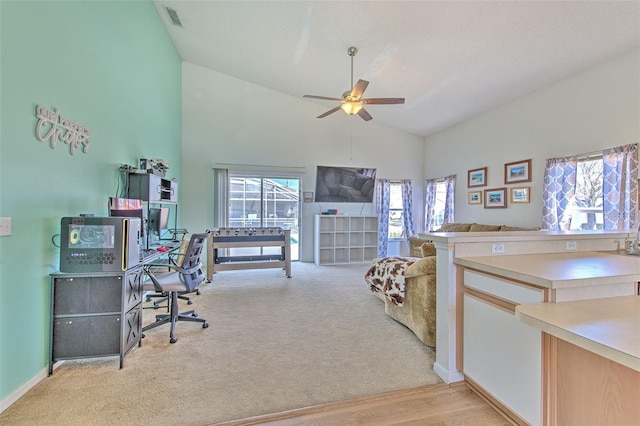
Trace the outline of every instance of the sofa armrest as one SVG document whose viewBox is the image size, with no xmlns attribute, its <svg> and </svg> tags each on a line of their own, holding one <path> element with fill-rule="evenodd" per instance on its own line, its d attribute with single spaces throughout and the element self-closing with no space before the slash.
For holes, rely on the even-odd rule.
<svg viewBox="0 0 640 426">
<path fill-rule="evenodd" d="M 419 276 L 435 274 L 436 272 L 436 256 L 428 256 L 417 260 L 412 264 L 407 267 L 405 271 L 405 278 L 415 277 Z"/>
</svg>

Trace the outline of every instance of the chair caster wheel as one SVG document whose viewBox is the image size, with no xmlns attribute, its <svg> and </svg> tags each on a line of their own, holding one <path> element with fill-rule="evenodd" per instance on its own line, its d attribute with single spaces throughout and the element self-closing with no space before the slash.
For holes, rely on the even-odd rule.
<svg viewBox="0 0 640 426">
<path fill-rule="evenodd" d="M 206 323 L 203 323 L 202 328 L 208 328 L 209 324 L 208 326 L 208 323 L 204 322 Z"/>
<path fill-rule="evenodd" d="M 143 333 L 142 332 L 141 338 L 145 338 L 145 334 Z"/>
<path fill-rule="evenodd" d="M 178 339 L 174 337 L 172 337 L 171 339 L 170 337 L 170 342 L 171 344 L 176 343 Z"/>
<path fill-rule="evenodd" d="M 192 312 L 192 317 L 198 317 L 198 315 L 195 311 L 193 314 Z"/>
<path fill-rule="evenodd" d="M 187 305 L 191 305 L 193 303 L 190 299 L 187 303 Z"/>
</svg>

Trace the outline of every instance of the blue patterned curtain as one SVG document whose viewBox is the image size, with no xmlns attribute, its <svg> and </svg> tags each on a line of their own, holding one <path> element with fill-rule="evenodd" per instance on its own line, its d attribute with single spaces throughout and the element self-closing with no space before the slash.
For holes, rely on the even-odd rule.
<svg viewBox="0 0 640 426">
<path fill-rule="evenodd" d="M 577 156 L 562 158 L 553 158 L 547 159 L 545 169 L 544 178 L 543 201 L 543 209 L 542 228 L 552 230 L 563 230 L 563 222 L 566 222 L 565 214 L 567 207 L 571 205 L 575 194 L 577 166 Z"/>
<path fill-rule="evenodd" d="M 610 230 L 635 229 L 637 225 L 638 195 L 638 145 L 634 144 L 603 150 L 603 196 L 604 230 Z"/>
<path fill-rule="evenodd" d="M 455 223 L 454 216 L 455 188 L 455 181 L 456 175 L 451 175 L 444 178 L 446 188 L 446 192 L 444 212 L 444 219 L 443 223 Z"/>
<path fill-rule="evenodd" d="M 411 180 L 402 180 L 401 182 L 402 196 L 404 229 L 406 238 L 412 237 L 416 235 L 415 233 L 413 221 L 412 193 L 412 185 Z"/>
<path fill-rule="evenodd" d="M 378 231 L 378 258 L 383 258 L 387 256 L 388 238 L 388 232 L 390 197 L 390 181 L 387 179 L 378 179 L 376 186 L 376 214 L 377 212 L 379 226 Z"/>
<path fill-rule="evenodd" d="M 425 221 L 424 228 L 426 232 L 430 232 L 434 231 L 435 225 L 435 207 L 436 201 L 437 183 L 440 179 L 432 179 L 430 180 L 426 180 L 425 190 L 426 194 L 425 201 Z"/>
</svg>

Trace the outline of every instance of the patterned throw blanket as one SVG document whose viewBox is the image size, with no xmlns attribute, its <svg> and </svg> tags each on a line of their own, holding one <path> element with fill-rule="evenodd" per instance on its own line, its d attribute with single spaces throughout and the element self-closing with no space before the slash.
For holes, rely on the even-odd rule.
<svg viewBox="0 0 640 426">
<path fill-rule="evenodd" d="M 365 279 L 368 283 L 372 292 L 383 292 L 386 298 L 398 306 L 403 306 L 405 295 L 405 278 L 404 274 L 407 267 L 414 263 L 416 259 L 411 259 L 400 257 L 388 257 L 375 261 L 371 267 L 365 275 Z"/>
</svg>

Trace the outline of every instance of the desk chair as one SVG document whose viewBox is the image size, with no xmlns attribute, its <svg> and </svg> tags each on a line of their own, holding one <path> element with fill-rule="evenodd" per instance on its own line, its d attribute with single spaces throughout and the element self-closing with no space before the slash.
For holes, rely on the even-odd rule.
<svg viewBox="0 0 640 426">
<path fill-rule="evenodd" d="M 155 299 L 151 306 L 144 307 L 143 309 L 152 309 L 156 310 L 160 308 L 166 308 L 167 312 L 169 312 L 170 300 L 170 294 L 165 292 L 161 293 L 155 292 L 150 294 L 146 294 L 146 301 L 149 302 L 153 299 Z M 190 239 L 182 238 L 180 247 L 178 248 L 177 255 L 175 255 L 175 263 L 181 267 L 183 258 L 182 254 L 186 252 Z M 185 300 L 189 306 L 193 303 L 191 299 L 183 293 L 178 295 L 178 299 Z M 195 292 L 196 296 L 201 294 L 198 288 L 196 288 Z M 186 235 L 186 230 L 182 230 L 185 232 L 182 236 Z M 163 305 L 164 301 L 168 304 Z M 153 265 L 155 266 L 162 267 L 159 265 Z"/>
<path fill-rule="evenodd" d="M 175 324 L 179 321 L 189 321 L 202 323 L 202 328 L 207 328 L 208 324 L 205 319 L 199 318 L 197 313 L 193 310 L 179 312 L 178 296 L 182 294 L 191 293 L 205 280 L 201 259 L 206 239 L 208 238 L 209 232 L 197 234 L 192 234 L 186 249 L 183 253 L 169 254 L 169 263 L 160 265 L 149 264 L 144 267 L 145 272 L 149 279 L 143 285 L 143 291 L 154 291 L 169 294 L 169 313 L 156 315 L 156 321 L 142 328 L 143 332 L 170 322 L 170 343 L 174 343 L 178 340 L 175 335 Z M 152 270 L 155 265 L 170 269 L 166 272 L 156 272 Z"/>
</svg>

